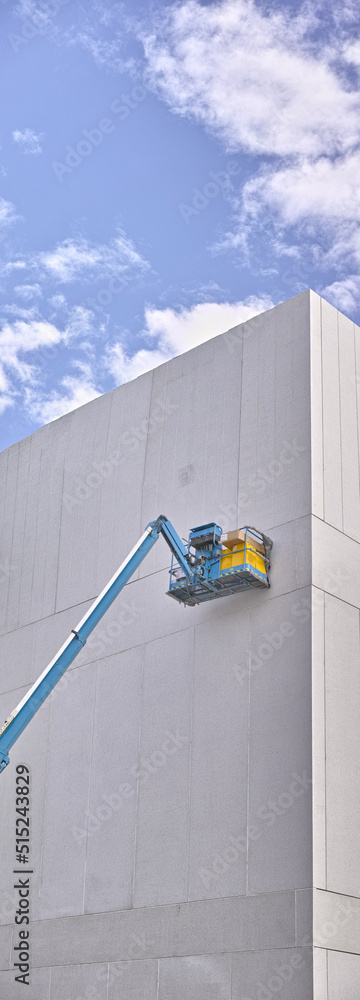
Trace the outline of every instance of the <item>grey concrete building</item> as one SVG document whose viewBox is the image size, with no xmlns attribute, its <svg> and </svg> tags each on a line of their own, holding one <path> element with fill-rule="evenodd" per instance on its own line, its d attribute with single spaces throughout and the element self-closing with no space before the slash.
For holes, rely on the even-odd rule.
<svg viewBox="0 0 360 1000">
<path fill-rule="evenodd" d="M 24 996 L 24 985 L 16 981 L 18 878 L 30 879 L 30 1000 L 273 1000 L 358 1000 L 360 993 L 360 691 L 359 646 L 360 566 L 359 465 L 360 329 L 315 294 L 307 292 L 206 343 L 48 425 L 0 455 L 0 719 L 6 717 L 51 658 L 153 517 L 166 513 L 183 536 L 193 525 L 216 519 L 225 531 L 250 523 L 272 537 L 271 588 L 228 597 L 191 609 L 167 599 L 169 551 L 161 539 L 11 752 L 11 764 L 1 776 L 0 996 L 6 1000 Z M 27 764 L 31 777 L 31 874 L 15 875 L 15 765 Z"/>
</svg>

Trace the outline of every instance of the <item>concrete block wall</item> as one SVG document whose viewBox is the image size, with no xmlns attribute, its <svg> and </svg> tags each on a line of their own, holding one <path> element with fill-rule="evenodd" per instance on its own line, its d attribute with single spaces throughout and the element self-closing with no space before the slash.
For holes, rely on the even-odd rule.
<svg viewBox="0 0 360 1000">
<path fill-rule="evenodd" d="M 316 994 L 329 1000 L 352 1000 L 360 993 L 360 808 L 359 785 L 360 728 L 360 651 L 359 628 L 360 589 L 360 500 L 359 495 L 360 329 L 323 300 L 311 293 L 312 442 L 312 576 L 313 748 L 313 872 L 314 894 L 314 962 Z"/>
<path fill-rule="evenodd" d="M 341 684 L 335 651 L 347 627 L 350 637 L 347 683 L 355 684 L 356 603 L 359 585 L 354 545 L 356 519 L 349 498 L 336 507 L 330 468 L 319 477 L 318 462 L 328 428 L 319 395 L 324 376 L 319 345 L 321 299 L 308 291 L 44 427 L 0 456 L 0 551 L 1 555 L 0 708 L 4 718 L 21 698 L 141 534 L 149 519 L 167 513 L 182 536 L 195 524 L 217 519 L 225 531 L 249 522 L 268 533 L 274 542 L 270 590 L 229 597 L 187 610 L 167 598 L 169 552 L 161 539 L 11 752 L 11 766 L 1 775 L 0 862 L 0 993 L 10 1000 L 21 995 L 22 986 L 14 982 L 15 766 L 20 761 L 30 766 L 32 787 L 31 874 L 31 1000 L 145 999 L 150 1000 L 264 1000 L 280 991 L 284 1000 L 334 1000 L 324 992 L 325 974 L 337 991 L 348 955 L 320 937 L 329 922 L 321 910 L 346 894 L 359 895 L 341 856 L 341 835 L 333 831 L 335 811 L 345 802 L 354 774 L 351 768 L 341 792 L 336 774 L 343 748 L 335 709 L 339 702 L 342 724 L 351 704 L 355 720 L 356 702 Z M 327 638 L 334 659 L 324 666 L 321 600 L 347 605 L 346 622 L 327 611 L 335 639 Z M 356 935 L 356 914 L 336 924 L 341 940 Z M 351 554 L 352 564 L 346 579 L 326 580 Z M 348 764 L 357 738 L 350 725 L 345 739 Z M 356 865 L 355 813 L 347 845 Z M 323 532 L 335 533 L 338 547 L 329 552 Z M 316 948 L 313 967 L 313 889 L 315 885 Z M 344 459 L 342 497 L 347 491 L 350 472 Z M 323 680 L 326 668 L 331 688 L 325 702 Z M 325 731 L 330 756 L 324 770 Z M 348 409 L 349 433 L 355 416 Z"/>
</svg>

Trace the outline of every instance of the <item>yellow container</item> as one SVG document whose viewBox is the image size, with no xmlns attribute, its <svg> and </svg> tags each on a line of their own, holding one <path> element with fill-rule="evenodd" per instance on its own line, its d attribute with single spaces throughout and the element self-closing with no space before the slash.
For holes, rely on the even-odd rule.
<svg viewBox="0 0 360 1000">
<path fill-rule="evenodd" d="M 229 551 L 223 550 L 220 566 L 220 571 L 232 569 L 242 568 L 244 564 L 244 550 L 245 546 L 244 543 Z M 252 551 L 250 547 L 252 545 L 252 541 L 248 536 L 245 563 L 253 567 L 266 575 L 266 570 L 264 558 L 259 552 Z"/>
</svg>

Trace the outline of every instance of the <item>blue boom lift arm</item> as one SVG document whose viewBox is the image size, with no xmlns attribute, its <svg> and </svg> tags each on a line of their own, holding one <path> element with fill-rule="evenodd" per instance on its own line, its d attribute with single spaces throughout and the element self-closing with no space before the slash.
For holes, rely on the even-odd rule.
<svg viewBox="0 0 360 1000">
<path fill-rule="evenodd" d="M 193 606 L 198 603 L 252 587 L 268 587 L 269 556 L 271 541 L 265 535 L 248 528 L 242 529 L 227 536 L 229 548 L 223 558 L 220 526 L 214 523 L 199 526 L 190 532 L 187 548 L 171 523 L 163 514 L 155 520 L 149 523 L 144 533 L 107 585 L 37 680 L 7 719 L 0 729 L 0 774 L 9 763 L 9 751 L 66 670 L 84 646 L 88 637 L 158 539 L 160 534 L 164 537 L 177 563 L 176 568 L 172 564 L 169 594 L 182 604 Z"/>
</svg>

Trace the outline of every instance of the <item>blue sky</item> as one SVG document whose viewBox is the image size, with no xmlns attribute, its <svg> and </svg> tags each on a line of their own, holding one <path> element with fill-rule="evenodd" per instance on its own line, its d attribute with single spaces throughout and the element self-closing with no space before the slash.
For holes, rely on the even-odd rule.
<svg viewBox="0 0 360 1000">
<path fill-rule="evenodd" d="M 114 4 L 93 0 L 84 5 L 74 0 L 0 0 L 2 91 L 0 170 L 0 449 L 7 447 L 44 423 L 310 286 L 358 322 L 360 318 L 360 246 L 359 219 L 360 133 L 359 94 L 360 51 L 358 1 L 298 3 L 233 0 L 144 4 L 137 0 Z"/>
</svg>

